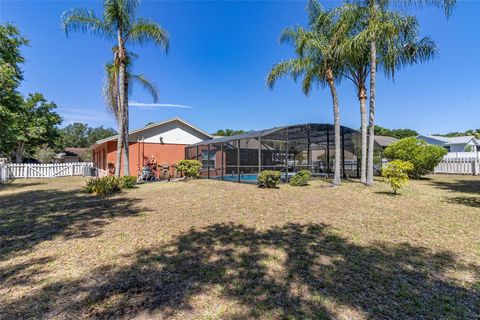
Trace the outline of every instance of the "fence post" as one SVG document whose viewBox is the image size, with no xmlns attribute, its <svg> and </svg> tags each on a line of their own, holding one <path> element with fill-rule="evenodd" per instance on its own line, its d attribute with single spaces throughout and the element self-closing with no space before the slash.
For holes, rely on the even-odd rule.
<svg viewBox="0 0 480 320">
<path fill-rule="evenodd" d="M 28 177 L 28 169 L 29 167 L 27 163 L 24 168 L 24 178 L 27 179 Z"/>
</svg>

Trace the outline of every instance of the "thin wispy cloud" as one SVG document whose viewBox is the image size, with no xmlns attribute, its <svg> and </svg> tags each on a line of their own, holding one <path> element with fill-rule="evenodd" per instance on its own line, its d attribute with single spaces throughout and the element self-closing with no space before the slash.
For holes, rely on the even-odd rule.
<svg viewBox="0 0 480 320">
<path fill-rule="evenodd" d="M 129 106 L 137 107 L 143 109 L 153 110 L 155 109 L 170 108 L 189 109 L 194 109 L 192 108 L 194 107 L 185 105 L 177 104 L 169 104 L 151 103 L 129 102 Z"/>
<path fill-rule="evenodd" d="M 97 124 L 113 125 L 114 123 L 113 118 L 107 116 L 102 110 L 97 112 L 92 112 L 91 110 L 87 110 L 80 108 L 76 108 L 60 107 L 56 109 L 61 116 L 62 116 L 63 120 L 62 124 L 63 126 L 71 124 L 77 122 L 99 125 Z"/>
</svg>

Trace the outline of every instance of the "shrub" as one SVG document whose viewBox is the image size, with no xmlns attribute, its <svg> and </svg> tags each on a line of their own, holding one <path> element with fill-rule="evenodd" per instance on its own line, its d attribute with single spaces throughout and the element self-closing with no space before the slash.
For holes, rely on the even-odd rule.
<svg viewBox="0 0 480 320">
<path fill-rule="evenodd" d="M 122 190 L 123 188 L 127 189 L 134 188 L 137 182 L 137 177 L 133 176 L 124 176 L 120 178 L 120 183 Z"/>
<path fill-rule="evenodd" d="M 262 170 L 258 176 L 258 183 L 259 187 L 275 188 L 281 178 L 281 173 L 280 171 L 268 170 L 264 170 L 263 172 Z"/>
<path fill-rule="evenodd" d="M 386 165 L 382 170 L 382 176 L 387 179 L 387 184 L 389 184 L 393 190 L 394 194 L 396 194 L 398 190 L 408 183 L 408 173 L 415 168 L 412 163 L 407 161 L 397 160 L 393 160 Z"/>
<path fill-rule="evenodd" d="M 178 170 L 183 173 L 184 176 L 188 178 L 197 178 L 200 174 L 200 169 L 202 166 L 201 162 L 196 160 L 182 160 L 178 163 L 177 168 Z"/>
<path fill-rule="evenodd" d="M 306 186 L 311 179 L 311 177 L 312 175 L 310 171 L 306 170 L 302 170 L 298 172 L 289 180 L 289 184 L 292 186 Z"/>
<path fill-rule="evenodd" d="M 121 190 L 121 182 L 119 178 L 112 176 L 107 176 L 100 178 L 92 178 L 87 180 L 85 188 L 88 193 L 92 193 L 98 195 L 108 195 L 117 192 Z"/>
<path fill-rule="evenodd" d="M 53 161 L 56 155 L 56 154 L 55 150 L 49 147 L 48 144 L 44 144 L 39 147 L 36 150 L 34 155 L 35 159 L 36 159 L 42 163 L 49 163 Z"/>
<path fill-rule="evenodd" d="M 388 160 L 397 160 L 408 161 L 413 165 L 413 169 L 407 173 L 410 178 L 418 178 L 433 171 L 436 165 L 438 165 L 448 151 L 444 147 L 428 144 L 424 140 L 420 140 L 414 137 L 409 137 L 400 140 L 386 148 L 384 154 Z"/>
</svg>

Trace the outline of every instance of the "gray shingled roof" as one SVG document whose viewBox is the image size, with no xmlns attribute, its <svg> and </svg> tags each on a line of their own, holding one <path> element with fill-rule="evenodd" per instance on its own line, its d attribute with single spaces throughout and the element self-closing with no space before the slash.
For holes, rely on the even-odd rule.
<svg viewBox="0 0 480 320">
<path fill-rule="evenodd" d="M 375 142 L 377 142 L 380 146 L 385 147 L 386 147 L 398 141 L 399 139 L 393 137 L 387 136 L 385 136 L 375 135 Z"/>
</svg>

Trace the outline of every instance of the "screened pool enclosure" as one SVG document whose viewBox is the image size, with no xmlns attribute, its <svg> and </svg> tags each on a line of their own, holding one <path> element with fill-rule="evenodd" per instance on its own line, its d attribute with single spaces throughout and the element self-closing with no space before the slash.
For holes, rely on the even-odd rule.
<svg viewBox="0 0 480 320">
<path fill-rule="evenodd" d="M 256 183 L 257 174 L 263 170 L 277 170 L 282 172 L 282 180 L 286 181 L 294 174 L 300 170 L 308 170 L 312 172 L 314 177 L 327 177 L 332 176 L 335 164 L 334 135 L 334 127 L 330 124 L 304 124 L 279 127 L 236 135 L 211 139 L 186 147 L 186 159 L 201 161 L 202 165 L 201 173 L 202 177 L 231 181 Z M 360 135 L 358 131 L 341 126 L 341 174 L 345 177 L 358 177 L 360 168 Z M 381 147 L 377 145 L 378 151 L 381 151 Z M 381 156 L 376 157 L 380 162 Z"/>
</svg>

